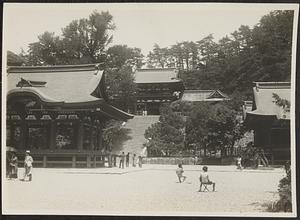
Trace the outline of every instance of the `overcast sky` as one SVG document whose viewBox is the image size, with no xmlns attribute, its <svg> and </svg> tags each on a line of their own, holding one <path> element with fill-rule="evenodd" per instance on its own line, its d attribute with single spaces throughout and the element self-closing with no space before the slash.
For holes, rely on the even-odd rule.
<svg viewBox="0 0 300 220">
<path fill-rule="evenodd" d="M 292 7 L 291 5 L 267 4 L 217 4 L 191 3 L 169 4 L 165 3 L 157 4 L 151 4 L 147 3 L 139 4 L 118 3 L 110 4 L 74 4 L 69 3 L 59 4 L 41 4 L 27 3 L 19 4 L 16 3 L 12 4 L 5 4 L 4 9 L 4 48 L 12 51 L 16 53 L 20 52 L 22 47 L 26 52 L 28 44 L 37 41 L 37 36 L 41 34 L 45 31 L 55 32 L 56 35 L 60 35 L 62 28 L 69 24 L 73 19 L 86 18 L 91 14 L 93 10 L 102 11 L 109 11 L 113 16 L 116 29 L 113 33 L 113 43 L 110 45 L 119 44 L 126 44 L 131 47 L 136 47 L 141 48 L 144 56 L 153 48 L 154 42 L 163 47 L 172 45 L 177 42 L 186 41 L 197 41 L 211 33 L 218 40 L 236 30 L 242 25 L 248 25 L 252 27 L 257 24 L 262 16 L 268 14 L 271 10 L 280 9 L 287 9 Z"/>
</svg>

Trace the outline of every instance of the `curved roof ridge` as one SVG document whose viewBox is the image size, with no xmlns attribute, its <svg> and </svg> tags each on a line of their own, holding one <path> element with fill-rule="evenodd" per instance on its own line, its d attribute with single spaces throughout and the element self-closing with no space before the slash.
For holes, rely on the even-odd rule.
<svg viewBox="0 0 300 220">
<path fill-rule="evenodd" d="M 13 89 L 9 91 L 8 91 L 7 95 L 11 95 L 17 93 L 25 93 L 23 92 L 31 93 L 39 97 L 41 101 L 45 102 L 58 103 L 62 103 L 62 101 L 55 99 L 52 98 L 46 95 L 41 91 L 38 89 L 34 87 L 22 87 L 24 88 L 19 88 Z"/>
<path fill-rule="evenodd" d="M 38 72 L 36 73 L 45 72 L 69 72 L 86 71 L 99 70 L 99 67 L 100 63 L 95 63 L 97 64 L 90 64 L 70 65 L 62 65 L 42 66 L 9 66 L 7 69 L 7 73 L 33 73 Z"/>
<path fill-rule="evenodd" d="M 173 67 L 175 68 L 148 68 L 136 69 L 137 72 L 141 72 L 152 71 L 166 71 L 175 70 L 178 68 Z"/>
</svg>

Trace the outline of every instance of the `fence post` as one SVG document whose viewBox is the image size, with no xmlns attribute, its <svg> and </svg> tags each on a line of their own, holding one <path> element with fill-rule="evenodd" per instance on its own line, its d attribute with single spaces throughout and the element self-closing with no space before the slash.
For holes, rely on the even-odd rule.
<svg viewBox="0 0 300 220">
<path fill-rule="evenodd" d="M 91 166 L 91 158 L 88 154 L 87 156 L 87 168 L 90 168 Z"/>
<path fill-rule="evenodd" d="M 76 156 L 74 154 L 72 157 L 72 168 L 76 168 Z"/>
<path fill-rule="evenodd" d="M 47 166 L 47 156 L 45 154 L 43 157 L 43 168 L 46 168 Z"/>
</svg>

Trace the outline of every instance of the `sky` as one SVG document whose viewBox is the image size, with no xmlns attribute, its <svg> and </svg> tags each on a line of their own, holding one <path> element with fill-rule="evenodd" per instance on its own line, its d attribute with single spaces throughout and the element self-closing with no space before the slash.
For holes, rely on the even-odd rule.
<svg viewBox="0 0 300 220">
<path fill-rule="evenodd" d="M 29 43 L 38 41 L 37 36 L 46 31 L 53 32 L 57 35 L 61 35 L 61 29 L 66 26 L 73 20 L 82 18 L 86 18 L 95 10 L 100 11 L 109 11 L 113 18 L 116 28 L 113 32 L 113 41 L 110 46 L 118 44 L 125 44 L 131 47 L 141 48 L 144 55 L 146 55 L 152 50 L 155 43 L 162 47 L 170 46 L 182 41 L 197 41 L 212 33 L 216 41 L 238 29 L 242 25 L 247 25 L 251 27 L 258 23 L 261 17 L 276 9 L 285 9 L 292 8 L 292 5 L 274 4 L 251 4 L 237 3 L 233 4 L 229 3 L 224 4 L 216 3 L 160 3 L 156 4 L 144 3 L 87 3 L 83 4 L 69 3 L 52 4 L 40 3 L 7 3 L 4 5 L 3 48 L 19 54 L 22 47 L 26 52 Z"/>
</svg>

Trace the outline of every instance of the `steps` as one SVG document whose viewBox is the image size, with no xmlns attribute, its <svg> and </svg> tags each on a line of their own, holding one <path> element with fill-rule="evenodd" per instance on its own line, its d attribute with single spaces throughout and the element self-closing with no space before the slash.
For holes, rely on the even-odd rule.
<svg viewBox="0 0 300 220">
<path fill-rule="evenodd" d="M 132 119 L 128 120 L 125 126 L 123 128 L 128 129 L 128 133 L 129 139 L 124 141 L 121 148 L 113 150 L 114 155 L 115 154 L 119 154 L 124 151 L 125 153 L 130 152 L 133 156 L 133 154 L 140 155 L 143 149 L 143 145 L 146 141 L 144 134 L 146 129 L 153 124 L 159 121 L 159 115 L 151 115 L 149 116 L 136 116 Z"/>
</svg>

